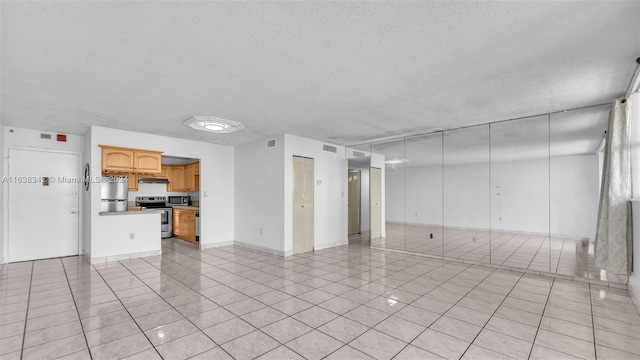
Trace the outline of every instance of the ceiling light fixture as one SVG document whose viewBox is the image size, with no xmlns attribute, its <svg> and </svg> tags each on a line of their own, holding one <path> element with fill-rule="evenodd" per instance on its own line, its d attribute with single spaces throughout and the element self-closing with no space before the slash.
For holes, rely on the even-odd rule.
<svg viewBox="0 0 640 360">
<path fill-rule="evenodd" d="M 410 161 L 407 159 L 393 159 L 385 161 L 385 164 L 392 165 L 400 164 Z"/>
<path fill-rule="evenodd" d="M 204 131 L 223 134 L 225 133 L 229 133 L 245 128 L 241 123 L 229 120 L 219 118 L 211 116 L 193 116 L 193 117 L 184 122 L 184 124 L 194 129 Z"/>
</svg>

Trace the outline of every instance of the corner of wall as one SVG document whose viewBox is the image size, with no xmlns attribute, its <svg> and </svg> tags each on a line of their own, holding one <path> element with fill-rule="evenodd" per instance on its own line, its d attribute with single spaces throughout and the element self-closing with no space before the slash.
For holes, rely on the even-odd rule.
<svg viewBox="0 0 640 360">
<path fill-rule="evenodd" d="M 82 239 L 83 237 L 83 252 L 87 259 L 91 259 L 91 203 L 91 187 L 95 186 L 95 183 L 90 183 L 90 189 L 86 191 L 83 188 L 82 197 L 82 208 L 83 230 Z M 92 154 L 91 152 L 92 136 L 92 129 L 90 126 L 85 135 L 83 151 L 83 166 L 89 165 L 90 169 L 89 177 L 93 178 L 97 176 L 95 170 L 92 166 L 91 158 Z M 84 168 L 81 170 L 83 171 L 82 175 L 84 176 Z"/>
<path fill-rule="evenodd" d="M 5 255 L 5 242 L 4 229 L 6 229 L 4 215 L 5 202 L 4 201 L 5 198 L 4 193 L 7 185 L 1 182 L 0 189 L 0 253 L 0 264 L 7 262 Z M 4 127 L 2 122 L 2 118 L 0 116 L 0 179 L 4 178 L 5 157 L 4 144 Z"/>
</svg>

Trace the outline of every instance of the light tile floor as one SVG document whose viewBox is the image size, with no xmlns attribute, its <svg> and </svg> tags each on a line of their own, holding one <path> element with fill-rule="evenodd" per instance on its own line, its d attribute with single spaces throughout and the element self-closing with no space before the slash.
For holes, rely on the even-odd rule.
<svg viewBox="0 0 640 360">
<path fill-rule="evenodd" d="M 254 359 L 576 359 L 640 359 L 640 319 L 626 290 L 533 276 L 514 272 L 371 249 L 365 245 L 350 245 L 284 258 L 235 247 L 224 247 L 200 252 L 191 244 L 175 239 L 163 240 L 163 256 L 115 262 L 99 266 L 89 266 L 81 256 L 10 264 L 0 268 L 0 359 Z"/>
<path fill-rule="evenodd" d="M 386 237 L 371 240 L 371 245 L 378 248 L 407 251 L 483 263 L 564 275 L 623 284 L 627 283 L 628 277 L 609 273 L 595 266 L 594 243 L 588 240 L 577 240 L 573 238 L 541 235 L 511 231 L 472 230 L 394 223 L 386 222 Z"/>
</svg>

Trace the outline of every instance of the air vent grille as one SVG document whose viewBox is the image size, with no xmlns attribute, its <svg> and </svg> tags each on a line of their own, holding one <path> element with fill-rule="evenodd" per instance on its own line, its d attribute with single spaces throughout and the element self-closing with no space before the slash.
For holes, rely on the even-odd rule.
<svg viewBox="0 0 640 360">
<path fill-rule="evenodd" d="M 266 141 L 266 148 L 268 149 L 277 147 L 276 146 L 276 139 L 271 139 Z"/>
<path fill-rule="evenodd" d="M 40 136 L 41 139 L 45 139 L 50 140 L 52 139 L 52 135 L 51 134 L 41 133 Z"/>
<path fill-rule="evenodd" d="M 337 153 L 337 147 L 329 145 L 324 144 L 323 147 L 323 151 L 331 152 L 333 153 Z"/>
</svg>

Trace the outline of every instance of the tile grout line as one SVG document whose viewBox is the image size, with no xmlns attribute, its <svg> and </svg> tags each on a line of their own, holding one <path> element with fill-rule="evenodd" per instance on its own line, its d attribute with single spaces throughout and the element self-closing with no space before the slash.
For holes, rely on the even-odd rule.
<svg viewBox="0 0 640 360">
<path fill-rule="evenodd" d="M 435 268 L 430 270 L 427 272 L 419 276 L 413 276 L 413 278 L 403 283 L 403 285 L 416 279 L 421 276 L 430 272 L 438 269 L 447 264 L 452 263 L 450 262 L 445 262 L 439 266 Z M 351 341 L 348 343 L 344 343 L 338 339 L 336 339 L 332 336 L 330 334 L 326 334 L 322 332 L 323 334 L 327 335 L 332 338 L 333 338 L 338 341 L 343 345 L 341 346 L 326 356 L 329 356 L 336 351 L 337 351 L 345 346 L 347 346 Z M 293 316 L 306 310 L 313 307 L 320 307 L 319 305 L 322 304 L 314 304 L 310 303 L 312 306 L 306 309 L 300 311 L 291 315 L 285 314 L 283 314 L 297 321 L 300 321 L 294 318 L 293 317 Z M 326 323 L 320 325 L 316 327 L 311 327 L 313 330 L 311 330 L 287 342 L 287 343 L 294 340 L 299 337 L 304 335 L 314 330 L 317 330 L 320 327 L 325 325 Z M 298 296 L 313 290 L 311 290 L 295 295 L 291 295 L 287 293 L 286 294 L 291 296 L 292 298 L 296 298 L 300 300 L 305 301 L 303 300 L 298 298 Z M 338 314 L 330 310 L 321 307 L 323 309 L 337 315 L 337 317 L 344 317 L 344 314 Z M 329 301 L 339 297 L 346 300 L 353 301 L 351 300 L 340 296 L 341 294 L 339 295 L 335 295 L 332 299 L 326 300 Z M 362 306 L 367 306 L 363 303 L 346 312 L 348 312 L 354 310 Z M 373 327 L 368 327 L 370 326 L 361 323 L 356 320 L 358 323 L 369 328 L 367 331 L 374 328 L 377 324 Z M 284 344 L 280 343 L 278 340 L 274 339 L 277 342 L 288 349 L 289 349 L 295 352 L 295 351 Z M 454 275 L 451 277 L 453 277 L 472 266 L 470 265 L 465 268 L 465 269 L 460 271 Z M 349 286 L 351 288 L 348 292 L 359 289 L 361 286 L 357 288 L 353 288 Z M 375 297 L 383 297 L 384 294 L 380 295 L 375 294 L 371 293 L 372 294 L 377 296 Z M 380 268 L 384 267 L 382 265 L 380 266 L 374 267 L 374 269 Z M 390 315 L 380 322 L 381 322 L 385 320 L 389 317 L 393 315 L 394 314 L 390 314 Z M 402 271 L 403 270 L 398 270 L 400 271 L 395 271 L 392 273 L 398 273 Z M 180 265 L 188 269 L 188 267 L 178 263 L 178 265 Z M 339 282 L 329 282 L 332 284 L 336 284 Z M 272 306 L 262 303 L 265 305 L 269 307 L 271 307 Z M 303 273 L 298 271 L 292 270 L 298 273 Z M 302 284 L 301 283 L 293 281 L 294 282 L 298 284 Z M 397 287 L 392 288 L 396 290 L 399 286 Z M 272 290 L 281 291 L 278 289 L 274 289 Z M 238 290 L 234 289 L 234 291 L 240 292 Z M 394 263 L 399 261 L 401 260 L 396 260 L 398 261 L 394 261 Z M 238 275 L 246 279 L 244 276 Z M 200 260 L 192 257 L 195 260 Z M 170 259 L 169 260 L 176 262 L 174 260 Z M 267 334 L 264 334 L 270 337 L 272 337 Z M 185 256 L 186 256 L 190 257 L 190 256 L 185 254 Z M 365 290 L 361 290 L 366 292 L 368 292 Z M 255 300 L 259 302 L 261 302 L 259 300 Z M 370 281 L 369 283 L 374 283 Z M 305 323 L 305 325 L 307 325 L 308 326 L 309 325 Z M 431 291 L 435 289 L 435 288 L 431 290 Z M 350 320 L 352 319 L 346 318 Z M 189 269 L 192 271 L 194 270 Z M 371 262 L 371 260 L 368 261 Z M 438 285 L 439 286 L 443 284 Z M 425 295 L 420 296 L 421 297 Z M 336 319 L 331 320 L 332 321 Z M 365 272 L 360 272 L 363 273 Z M 316 289 L 318 288 L 313 288 Z M 373 309 L 376 310 L 378 309 Z M 259 330 L 261 329 L 256 329 Z"/>
<path fill-rule="evenodd" d="M 303 312 L 314 307 L 319 307 L 324 310 L 332 313 L 336 315 L 336 318 L 342 317 L 345 315 L 343 314 L 339 314 L 327 309 L 323 308 L 319 306 L 320 304 L 333 299 L 336 298 L 340 297 L 342 299 L 351 301 L 353 301 L 339 296 L 343 294 L 338 295 L 330 294 L 334 296 L 330 299 L 322 302 L 318 304 L 311 303 L 297 297 L 300 295 L 302 295 L 311 291 L 318 289 L 319 288 L 314 288 L 312 289 L 296 295 L 292 295 L 288 293 L 281 291 L 281 289 L 276 289 L 266 285 L 264 285 L 272 289 L 271 291 L 278 291 L 288 295 L 292 298 L 295 298 L 299 300 L 304 301 L 308 303 L 313 306 L 309 307 L 299 311 L 291 315 L 282 312 L 274 308 L 272 308 L 272 306 L 262 302 L 261 301 L 256 299 L 252 296 L 249 297 L 261 303 L 267 307 L 271 308 L 281 313 L 286 316 L 286 317 L 270 324 L 265 325 L 264 327 L 269 326 L 275 323 L 283 320 L 287 318 L 290 318 L 294 320 L 302 323 L 311 328 L 312 329 L 286 342 L 288 343 L 315 330 L 319 331 L 320 330 L 317 329 L 325 325 L 326 323 L 324 323 L 318 326 L 314 327 L 299 320 L 293 317 L 293 316 Z M 283 346 L 301 356 L 304 358 L 304 356 L 303 356 L 294 350 L 289 347 L 284 343 L 282 343 L 268 334 L 261 330 L 263 328 L 257 328 L 256 326 L 256 330 L 259 331 L 272 339 L 282 346 Z M 343 347 L 347 345 L 347 343 L 344 343 L 338 339 L 336 339 L 332 336 L 323 332 L 320 331 L 323 334 L 324 334 L 338 341 L 342 344 L 336 351 Z M 343 285 L 350 288 L 350 290 L 346 292 L 355 290 L 360 288 L 354 288 L 350 286 L 346 285 Z M 186 254 L 182 253 L 183 254 L 188 257 L 190 257 L 195 260 L 203 262 L 202 261 L 202 260 L 194 258 Z M 332 284 L 339 284 L 338 282 L 335 282 L 327 280 L 331 283 L 324 286 L 326 286 Z M 196 272 L 183 265 L 176 262 L 176 264 L 177 264 L 186 268 L 194 272 Z M 241 293 L 244 295 L 246 295 L 239 290 L 231 288 L 233 289 L 233 291 Z M 306 272 L 300 272 L 295 270 L 291 270 L 297 273 L 302 274 Z M 302 283 L 290 280 L 291 281 L 297 284 L 305 285 Z M 248 314 L 253 312 L 262 310 L 263 309 L 259 309 L 246 313 Z M 206 298 L 210 301 L 215 302 L 207 297 L 201 294 L 199 294 Z M 202 275 L 204 276 L 214 281 L 216 281 L 215 280 L 206 275 Z M 239 318 L 244 321 L 246 321 L 240 317 L 242 316 L 240 316 L 235 315 L 235 317 Z M 237 275 L 239 276 L 244 278 L 245 279 L 249 279 L 241 275 Z M 225 309 L 226 311 L 226 308 L 222 305 L 218 305 L 221 307 Z M 336 319 L 333 319 L 327 322 L 328 323 Z M 166 258 L 169 260 L 175 262 L 174 260 Z M 374 267 L 376 268 L 380 268 L 383 266 L 377 266 L 379 267 Z M 185 283 L 179 282 L 186 286 L 189 286 L 185 284 L 183 284 Z M 273 350 L 274 349 L 270 349 L 267 353 Z M 394 273 L 400 272 L 398 271 L 394 271 Z M 234 338 L 233 340 L 229 340 L 229 342 L 235 340 Z M 361 324 L 365 327 L 367 325 Z M 283 276 L 282 279 L 286 279 Z M 265 354 L 263 354 L 258 355 L 261 356 Z M 434 269 L 433 269 L 429 271 L 436 270 Z M 378 296 L 383 296 L 381 295 L 375 295 Z M 328 357 L 331 353 L 327 355 Z M 300 265 L 304 265 L 302 264 L 297 264 Z M 222 285 L 227 286 L 225 285 L 221 283 Z M 359 307 L 358 305 L 356 308 Z M 252 324 L 249 325 L 253 326 Z M 211 265 L 214 266 L 216 265 Z M 245 266 L 247 265 L 242 265 Z M 366 290 L 361 290 L 364 291 Z M 359 304 L 362 305 L 364 304 Z"/>
<path fill-rule="evenodd" d="M 159 353 L 153 344 L 134 318 L 113 289 L 105 279 L 104 277 L 96 267 L 95 269 L 95 265 L 90 265 L 96 272 L 100 277 L 105 284 L 111 291 L 116 298 L 119 303 L 120 303 L 131 319 L 136 325 L 152 347 L 156 352 L 161 359 L 163 359 L 162 355 Z M 146 349 L 137 353 L 128 355 L 131 356 L 140 353 L 147 350 Z M 89 348 L 89 352 L 91 353 L 91 348 Z M 97 346 L 104 345 L 102 344 L 96 345 Z M 111 341 L 104 343 L 107 344 Z M 116 341 L 121 339 L 116 339 Z M 119 265 L 119 260 L 118 263 Z"/>
<path fill-rule="evenodd" d="M 509 291 L 504 297 L 503 299 L 489 318 L 481 328 L 472 341 L 469 342 L 469 346 L 465 350 L 460 356 L 461 359 L 465 355 L 472 345 L 474 345 L 475 341 L 482 332 L 486 327 L 488 323 L 489 323 L 496 313 L 504 303 L 511 293 L 526 274 L 522 273 Z M 498 332 L 499 333 L 506 336 L 511 336 L 509 335 Z M 476 344 L 477 347 L 485 348 L 481 346 Z M 489 349 L 487 350 L 494 351 Z M 495 351 L 496 353 L 500 352 Z M 501 355 L 505 354 L 500 353 Z M 510 355 L 504 355 L 509 356 Z"/>
<path fill-rule="evenodd" d="M 596 338 L 595 323 L 593 311 L 593 304 L 591 284 L 590 283 L 588 288 L 589 290 L 590 307 L 591 311 L 591 319 L 592 323 L 593 337 L 594 355 L 596 360 L 598 359 L 597 353 Z"/>
<path fill-rule="evenodd" d="M 472 291 L 484 281 L 488 277 L 496 271 L 494 269 L 484 277 L 482 281 L 481 281 L 473 287 L 462 297 L 441 314 L 428 326 L 418 334 L 401 349 L 394 355 L 394 357 L 403 351 L 416 339 L 420 336 L 426 331 L 429 330 L 431 325 L 435 323 L 447 313 L 450 309 L 454 307 Z M 428 292 L 417 299 L 406 305 L 408 306 L 424 296 L 425 296 L 431 292 L 449 281 L 456 276 L 474 266 L 472 265 L 469 266 L 453 275 L 439 285 L 432 289 Z M 376 324 L 375 326 L 384 321 L 395 314 L 395 312 L 388 317 Z M 430 353 L 433 353 L 425 349 L 422 349 Z M 438 330 L 431 329 L 433 332 Z M 403 342 L 404 340 L 397 339 Z M 436 270 L 437 268 L 432 270 Z M 421 309 L 423 308 L 417 307 Z M 388 335 L 392 337 L 394 336 Z M 442 290 L 445 291 L 447 290 Z M 411 305 L 414 306 L 416 305 Z M 447 335 L 449 334 L 444 334 Z"/>
<path fill-rule="evenodd" d="M 404 343 L 405 341 L 394 336 L 375 329 L 376 326 L 385 321 L 394 315 L 401 310 L 395 312 L 390 314 L 383 319 L 378 322 L 373 326 L 369 326 L 360 322 L 356 320 L 345 317 L 344 314 L 338 316 L 344 317 L 348 319 L 358 323 L 369 328 L 368 330 L 363 333 L 363 334 L 371 330 L 374 330 L 393 338 L 398 340 Z M 432 289 L 428 292 L 414 300 L 409 303 L 406 303 L 406 307 L 439 287 L 444 284 L 452 278 L 458 275 L 473 266 L 469 266 L 464 269 L 451 276 L 448 280 L 443 282 L 439 285 Z M 410 345 L 413 340 L 421 335 L 425 331 L 430 328 L 425 326 L 425 330 L 421 331 L 420 334 L 416 335 L 411 341 L 407 342 L 407 345 L 403 346 L 404 347 L 394 355 L 394 357 L 401 352 L 408 346 Z M 327 355 L 327 357 L 339 350 L 345 346 L 349 346 L 349 344 L 356 340 L 362 334 L 357 337 L 353 339 L 339 348 L 335 350 L 331 353 Z M 358 306 L 346 312 L 347 313 L 363 306 L 379 311 L 384 312 L 384 311 L 369 307 L 363 303 Z M 433 269 L 422 275 L 413 278 L 413 279 L 406 282 L 403 285 L 416 279 L 430 272 L 442 268 L 440 267 Z M 431 324 L 435 323 L 440 317 L 444 316 L 444 313 L 438 317 L 438 319 L 434 320 Z M 412 321 L 406 320 L 416 325 L 423 326 Z M 327 335 L 333 338 L 334 337 L 328 334 Z M 380 297 L 383 295 L 378 295 L 376 296 Z M 423 308 L 417 307 L 421 310 Z M 486 276 L 488 277 L 491 273 Z M 356 350 L 363 352 L 357 349 Z M 452 307 L 456 305 L 454 304 Z M 419 294 L 414 294 L 417 295 Z"/>
<path fill-rule="evenodd" d="M 543 329 L 543 330 L 557 334 L 566 336 L 571 338 L 577 340 L 588 342 L 587 340 L 582 339 L 569 334 L 560 333 L 556 331 L 552 330 Z M 543 317 L 547 316 L 554 319 L 569 322 L 572 324 L 581 326 L 588 327 L 588 326 L 574 322 L 570 320 L 561 319 L 550 315 L 546 315 L 545 316 L 543 312 Z M 536 345 L 557 352 L 568 355 L 573 357 L 577 357 L 577 355 L 570 354 L 560 350 L 547 347 L 543 345 Z M 595 336 L 593 342 L 595 347 Z M 567 310 L 569 309 L 559 308 L 563 310 Z M 547 306 L 545 304 L 545 312 Z M 592 317 L 592 324 L 593 322 L 593 314 Z M 552 297 L 550 293 L 549 298 Z M 538 326 L 538 330 L 541 328 Z M 589 288 L 590 286 L 592 284 L 589 284 Z M 542 322 L 542 318 L 540 323 Z M 537 331 L 536 336 L 537 338 Z M 591 296 L 591 294 L 588 295 Z M 555 279 L 554 282 L 555 284 Z"/>
<path fill-rule="evenodd" d="M 137 275 L 124 265 L 120 264 L 122 266 L 126 268 L 130 272 L 138 279 L 142 282 L 164 301 L 174 310 L 180 314 L 184 319 L 188 321 L 194 326 L 198 329 L 198 331 L 204 335 L 231 357 L 234 358 L 232 355 L 227 352 L 227 350 L 222 347 L 222 344 L 219 344 L 203 331 L 205 330 L 201 328 L 194 323 L 186 316 L 176 309 L 173 305 L 166 301 L 166 299 L 161 295 L 157 293 L 155 289 L 151 288 L 150 286 L 140 279 L 139 279 Z M 142 260 L 162 273 L 163 273 L 175 280 L 177 282 L 187 287 L 202 296 L 206 298 L 218 306 L 228 311 L 224 306 L 220 305 L 214 301 L 205 296 L 198 291 L 195 290 L 188 285 L 179 280 L 174 276 L 165 272 L 158 268 L 153 264 L 149 262 L 144 258 L 139 258 Z M 192 334 L 188 334 L 167 342 L 168 343 L 183 338 Z M 208 349 L 203 352 L 199 354 L 195 354 L 193 357 L 197 356 L 212 349 Z M 233 312 L 234 317 L 241 318 L 238 316 Z M 179 265 L 182 265 L 170 259 L 168 259 Z M 185 267 L 186 268 L 195 273 L 195 271 Z M 154 344 L 150 342 L 153 347 L 156 348 Z M 210 278 L 205 275 L 201 275 L 208 278 Z M 255 328 L 259 331 L 261 329 Z M 277 342 L 274 338 L 273 340 Z M 218 325 L 216 324 L 211 326 Z M 216 280 L 210 279 L 214 281 Z M 233 319 L 229 319 L 228 321 Z M 223 323 L 227 321 L 221 322 Z M 268 350 L 270 351 L 274 349 Z"/>
<path fill-rule="evenodd" d="M 84 328 L 81 319 L 78 306 L 73 292 L 70 284 L 69 279 L 66 268 L 61 258 L 60 261 L 67 281 L 67 285 L 73 301 L 76 312 L 78 316 L 78 321 L 80 325 L 85 343 L 87 347 L 87 351 L 89 354 L 90 359 L 93 359 L 93 356 L 90 350 L 90 349 Z"/>
<path fill-rule="evenodd" d="M 29 305 L 31 294 L 32 289 L 33 277 L 34 266 L 35 262 L 33 260 L 31 263 L 30 281 L 29 284 L 29 292 L 27 300 L 27 307 L 25 315 L 25 321 L 24 325 L 23 336 L 20 353 L 20 359 L 24 358 L 23 357 L 25 340 L 26 336 L 26 331 L 28 319 Z"/>
<path fill-rule="evenodd" d="M 533 340 L 532 346 L 529 352 L 527 359 L 530 359 L 531 356 L 533 351 L 533 347 L 535 346 L 535 342 L 537 338 L 540 327 L 544 318 L 547 307 L 549 304 L 549 298 L 551 298 L 551 294 L 553 290 L 555 283 L 555 278 L 554 278 L 551 285 L 545 304 L 545 306 L 541 315 L 541 317 L 536 330 L 536 333 Z"/>
</svg>

